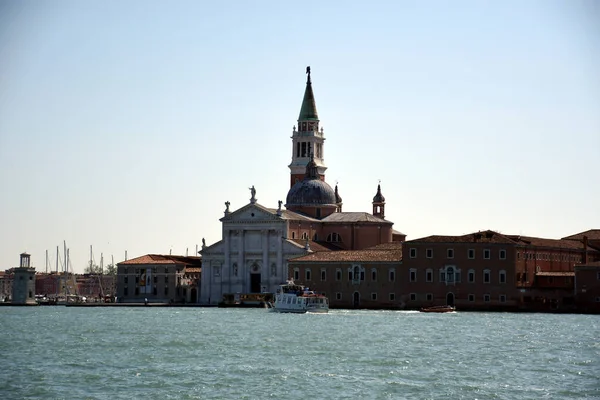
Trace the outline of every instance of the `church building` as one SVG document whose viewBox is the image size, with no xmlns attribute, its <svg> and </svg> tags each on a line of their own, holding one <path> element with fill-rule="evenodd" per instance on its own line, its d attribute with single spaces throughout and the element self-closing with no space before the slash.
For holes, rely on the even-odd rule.
<svg viewBox="0 0 600 400">
<path fill-rule="evenodd" d="M 359 250 L 386 243 L 404 241 L 405 235 L 392 229 L 393 223 L 385 219 L 385 200 L 379 184 L 373 199 L 373 212 L 342 212 L 342 201 L 337 185 L 333 188 L 325 181 L 325 139 L 318 115 L 312 86 L 310 67 L 307 67 L 307 82 L 298 120 L 292 131 L 292 160 L 290 164 L 290 188 L 287 194 L 285 205 L 279 200 L 277 209 L 259 205 L 254 186 L 250 187 L 251 197 L 249 203 L 238 210 L 230 211 L 230 202 L 225 202 L 224 216 L 220 220 L 222 224 L 222 240 L 208 246 L 203 242 L 202 251 L 202 274 L 199 304 L 218 304 L 224 296 L 234 294 L 273 293 L 279 284 L 288 279 L 288 260 L 317 251 Z"/>
</svg>

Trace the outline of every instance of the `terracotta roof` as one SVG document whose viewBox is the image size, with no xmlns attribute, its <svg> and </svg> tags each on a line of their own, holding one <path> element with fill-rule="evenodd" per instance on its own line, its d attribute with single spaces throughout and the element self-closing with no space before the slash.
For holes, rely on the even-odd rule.
<svg viewBox="0 0 600 400">
<path fill-rule="evenodd" d="M 572 240 L 554 239 L 549 239 L 533 237 L 521 236 L 517 235 L 508 236 L 511 238 L 519 245 L 533 246 L 542 247 L 548 247 L 566 249 L 571 249 L 575 250 L 579 249 L 583 249 L 583 244 L 580 242 Z"/>
<path fill-rule="evenodd" d="M 119 266 L 124 265 L 161 264 L 178 264 L 198 266 L 201 265 L 201 257 L 190 256 L 186 257 L 187 256 L 165 255 L 150 254 L 142 256 L 118 263 Z"/>
<path fill-rule="evenodd" d="M 311 217 L 303 214 L 288 210 L 282 210 L 282 216 L 280 216 L 284 219 L 291 220 L 300 220 L 305 221 L 320 222 L 320 220 Z M 277 209 L 269 209 L 274 213 L 276 213 Z"/>
<path fill-rule="evenodd" d="M 583 240 L 583 236 L 587 236 L 589 240 L 600 240 L 600 229 L 591 229 L 586 231 L 572 235 L 563 238 L 561 239 L 568 240 L 578 240 L 582 241 Z"/>
<path fill-rule="evenodd" d="M 308 242 L 311 250 L 315 252 L 321 251 L 325 251 L 340 250 L 338 246 L 328 242 L 318 241 L 313 241 L 309 240 Z M 288 240 L 297 244 L 303 247 L 306 245 L 306 239 L 288 239 Z"/>
<path fill-rule="evenodd" d="M 379 223 L 383 223 L 392 224 L 392 222 L 386 220 L 372 215 L 366 212 L 337 212 L 333 213 L 322 219 L 322 222 L 327 222 L 331 223 L 338 222 L 362 222 Z"/>
<path fill-rule="evenodd" d="M 341 251 L 317 252 L 289 260 L 290 263 L 301 262 L 400 262 L 402 258 L 402 250 L 339 250 Z"/>
<path fill-rule="evenodd" d="M 571 276 L 571 277 L 575 275 L 574 272 L 536 272 L 535 275 L 538 276 L 558 277 L 565 276 Z"/>
<path fill-rule="evenodd" d="M 389 242 L 385 243 L 382 243 L 375 246 L 370 247 L 366 250 L 402 250 L 402 246 L 403 242 Z"/>
<path fill-rule="evenodd" d="M 435 235 L 409 241 L 405 243 L 419 243 L 423 242 L 428 243 L 482 243 L 515 244 L 516 242 L 510 238 L 494 231 L 488 230 L 457 236 L 453 236 Z"/>
<path fill-rule="evenodd" d="M 448 236 L 436 235 L 409 241 L 405 243 L 419 243 L 423 242 L 428 243 L 479 243 L 502 244 L 527 246 L 545 247 L 576 250 L 583 248 L 582 243 L 574 240 L 552 239 L 541 238 L 518 235 L 505 235 L 491 230 L 487 230 L 460 236 Z"/>
</svg>

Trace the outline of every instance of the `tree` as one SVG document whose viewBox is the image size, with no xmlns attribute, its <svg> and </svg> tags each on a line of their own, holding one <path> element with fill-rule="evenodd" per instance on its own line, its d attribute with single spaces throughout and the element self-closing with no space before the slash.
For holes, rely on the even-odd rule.
<svg viewBox="0 0 600 400">
<path fill-rule="evenodd" d="M 104 274 L 109 275 L 116 275 L 117 273 L 117 269 L 115 265 L 113 264 L 108 264 L 105 268 Z"/>
<path fill-rule="evenodd" d="M 85 268 L 84 271 L 85 274 L 97 274 L 101 273 L 100 268 L 98 265 L 89 263 Z"/>
</svg>

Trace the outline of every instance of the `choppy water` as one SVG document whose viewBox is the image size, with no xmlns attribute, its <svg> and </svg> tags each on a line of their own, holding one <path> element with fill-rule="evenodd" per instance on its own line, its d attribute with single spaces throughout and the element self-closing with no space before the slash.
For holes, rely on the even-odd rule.
<svg viewBox="0 0 600 400">
<path fill-rule="evenodd" d="M 271 398 L 306 399 L 567 399 L 600 398 L 600 317 L 587 315 L 480 313 L 426 314 L 411 312 L 364 311 L 332 311 L 326 315 L 294 315 L 270 313 L 259 309 L 171 308 L 132 308 L 0 307 L 0 399 L 254 399 Z"/>
</svg>

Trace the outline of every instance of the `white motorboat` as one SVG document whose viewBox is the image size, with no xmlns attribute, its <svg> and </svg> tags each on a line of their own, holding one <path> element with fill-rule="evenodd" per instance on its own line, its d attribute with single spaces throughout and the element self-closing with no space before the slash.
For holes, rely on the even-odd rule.
<svg viewBox="0 0 600 400">
<path fill-rule="evenodd" d="M 307 287 L 297 284 L 290 280 L 284 284 L 280 285 L 276 292 L 273 310 L 277 312 L 292 313 L 304 313 L 308 312 L 321 313 L 328 313 L 329 307 L 328 298 L 311 290 Z"/>
</svg>

